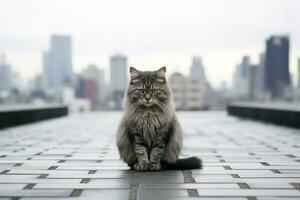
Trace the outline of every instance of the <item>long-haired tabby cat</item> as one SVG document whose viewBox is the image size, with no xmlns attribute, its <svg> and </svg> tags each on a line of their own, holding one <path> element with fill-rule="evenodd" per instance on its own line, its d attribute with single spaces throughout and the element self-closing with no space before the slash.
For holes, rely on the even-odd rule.
<svg viewBox="0 0 300 200">
<path fill-rule="evenodd" d="M 182 159 L 178 159 L 182 146 L 182 130 L 175 114 L 175 110 L 172 104 L 171 91 L 166 79 L 166 66 L 154 71 L 140 71 L 130 66 L 130 82 L 124 96 L 124 115 L 119 126 L 117 133 L 117 145 L 122 160 L 126 162 L 129 166 L 138 171 L 157 171 L 163 169 L 194 169 L 201 168 L 201 160 L 196 157 Z"/>
</svg>

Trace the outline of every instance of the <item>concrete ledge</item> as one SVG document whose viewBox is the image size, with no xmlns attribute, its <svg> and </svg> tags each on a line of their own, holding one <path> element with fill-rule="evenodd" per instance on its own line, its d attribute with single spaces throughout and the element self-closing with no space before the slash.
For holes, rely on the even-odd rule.
<svg viewBox="0 0 300 200">
<path fill-rule="evenodd" d="M 65 116 L 68 114 L 68 110 L 67 106 L 57 105 L 53 105 L 49 106 L 20 106 L 6 107 L 2 109 L 0 107 L 0 128 L 4 128 L 9 127 L 25 124 L 39 121 L 58 117 Z"/>
<path fill-rule="evenodd" d="M 252 119 L 267 122 L 296 128 L 300 128 L 300 105 L 291 103 L 232 103 L 227 106 L 227 111 L 229 115 L 237 116 L 239 117 Z"/>
</svg>

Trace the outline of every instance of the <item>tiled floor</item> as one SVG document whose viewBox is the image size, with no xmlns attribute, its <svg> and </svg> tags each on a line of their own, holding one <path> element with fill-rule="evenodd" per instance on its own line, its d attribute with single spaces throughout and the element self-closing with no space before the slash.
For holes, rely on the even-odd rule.
<svg viewBox="0 0 300 200">
<path fill-rule="evenodd" d="M 300 199 L 300 134 L 299 130 L 244 120 L 227 116 L 225 112 L 178 113 L 181 122 L 185 133 L 182 156 L 198 156 L 202 158 L 204 163 L 204 168 L 200 170 L 170 171 L 154 172 L 138 172 L 130 171 L 126 165 L 120 161 L 115 144 L 115 133 L 121 113 L 102 112 L 76 115 L 0 131 L 0 199 L 53 199 L 57 200 L 70 199 L 106 199 L 110 200 L 119 199 L 129 199 L 154 200 L 165 199 L 169 200 L 196 199 L 223 199 L 241 200 L 248 199 L 268 200 L 281 199 Z"/>
</svg>

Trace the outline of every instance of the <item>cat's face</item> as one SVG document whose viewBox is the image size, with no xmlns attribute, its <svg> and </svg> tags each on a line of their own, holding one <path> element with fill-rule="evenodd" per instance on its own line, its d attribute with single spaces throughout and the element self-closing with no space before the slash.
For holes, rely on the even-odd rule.
<svg viewBox="0 0 300 200">
<path fill-rule="evenodd" d="M 130 66 L 130 77 L 131 75 L 130 83 L 127 90 L 127 94 L 131 103 L 135 103 L 142 106 L 149 107 L 156 105 L 160 105 L 165 104 L 168 99 L 170 94 L 170 90 L 166 81 L 166 76 L 165 78 L 166 71 L 166 67 L 163 67 L 158 70 L 154 71 L 140 71 Z"/>
</svg>

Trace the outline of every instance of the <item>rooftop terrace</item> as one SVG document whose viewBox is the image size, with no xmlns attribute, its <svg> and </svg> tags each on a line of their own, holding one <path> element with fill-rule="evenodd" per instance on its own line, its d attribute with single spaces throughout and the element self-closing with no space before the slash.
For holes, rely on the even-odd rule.
<svg viewBox="0 0 300 200">
<path fill-rule="evenodd" d="M 111 200 L 118 199 L 140 199 L 144 200 L 161 199 L 171 200 L 194 199 L 231 199 L 235 200 L 254 199 L 262 200 L 287 199 L 300 199 L 300 130 L 251 121 L 227 116 L 226 112 L 182 112 L 178 113 L 185 135 L 182 156 L 200 156 L 204 163 L 204 168 L 200 170 L 168 171 L 154 172 L 137 172 L 129 170 L 127 166 L 119 160 L 118 152 L 115 146 L 115 133 L 121 114 L 113 111 L 75 115 L 7 129 L 0 131 L 0 196 L 4 199 L 32 199 L 55 200 L 107 199 Z"/>
</svg>

